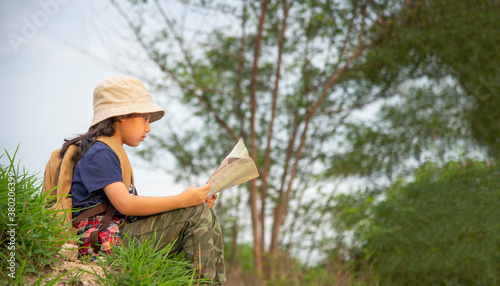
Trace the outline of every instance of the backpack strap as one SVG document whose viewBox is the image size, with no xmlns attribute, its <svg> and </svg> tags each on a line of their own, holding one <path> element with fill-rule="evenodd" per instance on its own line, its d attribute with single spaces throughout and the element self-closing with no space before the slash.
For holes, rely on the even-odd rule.
<svg viewBox="0 0 500 286">
<path fill-rule="evenodd" d="M 108 228 L 110 224 L 116 210 L 111 203 L 102 203 L 87 210 L 75 218 L 72 223 L 73 227 L 77 228 L 79 222 L 91 217 L 97 215 L 106 211 L 101 226 L 96 230 L 91 233 L 89 238 L 90 244 L 94 251 L 94 253 L 97 253 L 99 249 L 98 242 L 98 233 Z"/>
<path fill-rule="evenodd" d="M 122 145 L 113 137 L 99 136 L 97 140 L 107 145 L 115 152 L 118 157 L 120 161 L 121 169 L 122 170 L 123 182 L 128 190 L 132 183 L 133 191 L 134 196 L 135 194 L 135 190 L 133 174 L 132 168 L 128 157 Z"/>
</svg>

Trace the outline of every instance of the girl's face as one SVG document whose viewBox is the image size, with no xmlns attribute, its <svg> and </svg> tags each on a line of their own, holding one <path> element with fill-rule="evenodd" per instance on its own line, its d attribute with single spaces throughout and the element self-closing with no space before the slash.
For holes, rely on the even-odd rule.
<svg viewBox="0 0 500 286">
<path fill-rule="evenodd" d="M 145 114 L 134 114 L 126 115 L 122 117 L 120 127 L 119 125 L 122 142 L 127 145 L 133 147 L 137 147 L 141 142 L 145 140 L 147 134 L 151 129 L 149 123 L 150 118 L 151 114 L 147 113 Z"/>
</svg>

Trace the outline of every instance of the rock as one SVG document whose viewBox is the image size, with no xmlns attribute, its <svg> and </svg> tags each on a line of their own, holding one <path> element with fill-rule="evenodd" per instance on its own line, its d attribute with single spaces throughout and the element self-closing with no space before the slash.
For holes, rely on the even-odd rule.
<svg viewBox="0 0 500 286">
<path fill-rule="evenodd" d="M 60 250 L 60 254 L 68 261 L 76 261 L 78 257 L 78 246 L 71 244 L 67 244 L 62 245 Z"/>
</svg>

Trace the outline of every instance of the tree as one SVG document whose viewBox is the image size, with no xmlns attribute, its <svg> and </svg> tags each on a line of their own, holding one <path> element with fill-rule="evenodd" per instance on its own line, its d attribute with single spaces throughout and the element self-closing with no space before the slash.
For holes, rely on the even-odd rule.
<svg viewBox="0 0 500 286">
<path fill-rule="evenodd" d="M 159 1 L 129 1 L 128 5 L 111 1 L 123 17 L 143 53 L 159 72 L 149 79 L 158 89 L 172 91 L 166 99 L 178 102 L 198 119 L 199 127 L 186 123 L 183 131 L 172 125 L 164 127 L 160 135 L 152 136 L 155 142 L 142 155 L 157 162 L 162 149 L 174 157 L 178 164 L 171 170 L 181 179 L 203 176 L 210 172 L 238 137 L 244 139 L 259 167 L 261 178 L 248 184 L 248 196 L 251 212 L 255 265 L 258 273 L 262 272 L 262 255 L 269 252 L 271 268 L 283 242 L 283 229 L 290 235 L 302 223 L 313 220 L 299 217 L 315 207 L 331 200 L 331 194 L 321 194 L 317 189 L 331 178 L 375 175 L 393 179 L 429 160 L 444 162 L 473 148 L 483 158 L 482 146 L 494 155 L 496 127 L 484 129 L 482 122 L 493 122 L 497 72 L 490 58 L 496 38 L 491 36 L 497 24 L 495 13 L 496 1 L 482 1 L 478 4 L 448 0 L 434 1 L 392 1 L 388 0 L 328 1 L 264 1 L 179 1 L 177 10 L 169 9 Z M 228 192 L 223 194 L 223 208 L 240 210 L 243 193 Z M 381 105 L 380 111 L 372 122 L 365 121 L 359 114 Z M 202 29 L 190 30 L 187 24 L 198 18 L 204 19 Z M 233 219 L 233 241 L 236 241 L 238 219 Z M 487 101 L 480 101 L 473 91 L 488 95 Z M 479 39 L 470 43 L 469 38 Z"/>
<path fill-rule="evenodd" d="M 379 86 L 382 91 L 389 81 L 394 89 L 387 89 L 389 100 L 381 104 L 380 116 L 372 122 L 352 125 L 347 138 L 354 147 L 345 154 L 334 157 L 335 162 L 332 172 L 346 174 L 388 174 L 399 175 L 407 162 L 411 166 L 405 170 L 410 173 L 422 163 L 430 161 L 444 163 L 467 156 L 477 159 L 498 159 L 498 139 L 500 128 L 497 112 L 500 70 L 495 63 L 498 56 L 494 47 L 498 46 L 498 37 L 492 35 L 500 28 L 498 16 L 494 11 L 500 7 L 499 1 L 440 1 L 408 1 L 396 19 L 391 16 L 385 17 L 380 21 L 388 21 L 390 32 L 383 35 L 370 51 L 364 62 L 357 62 L 364 68 L 357 78 L 369 81 L 372 88 Z"/>
<path fill-rule="evenodd" d="M 495 170 L 476 164 L 471 158 L 487 162 L 498 162 L 498 113 L 496 109 L 498 98 L 498 68 L 495 63 L 498 57 L 493 47 L 498 46 L 498 37 L 491 36 L 500 26 L 495 11 L 500 4 L 496 1 L 461 2 L 442 0 L 438 1 L 410 1 L 397 21 L 391 21 L 389 37 L 383 38 L 370 51 L 374 55 L 365 57 L 384 61 L 371 63 L 382 71 L 373 76 L 374 69 L 367 68 L 359 77 L 370 81 L 373 86 L 387 86 L 387 81 L 394 82 L 399 92 L 390 91 L 393 99 L 381 104 L 378 120 L 363 124 L 352 124 L 348 138 L 353 148 L 345 154 L 333 158 L 332 173 L 345 175 L 358 174 L 375 177 L 390 174 L 394 180 L 402 177 L 415 182 L 406 187 L 397 181 L 391 188 L 373 188 L 355 194 L 335 197 L 336 209 L 330 215 L 337 218 L 335 226 L 341 235 L 335 247 L 336 252 L 349 250 L 349 257 L 356 261 L 370 261 L 376 264 L 385 284 L 399 285 L 453 283 L 494 285 L 498 283 L 498 266 L 495 262 L 498 256 L 497 240 L 491 226 L 499 214 L 491 208 L 490 202 L 498 201 Z M 359 232 L 355 239 L 349 236 L 355 228 Z M 417 174 L 412 170 L 428 163 Z M 469 162 L 460 167 L 452 161 Z M 483 265 L 481 269 L 468 266 L 468 264 Z M 366 66 L 369 62 L 359 63 Z"/>
<path fill-rule="evenodd" d="M 400 9 L 399 1 L 328 1 L 272 1 L 206 1 L 182 2 L 182 10 L 193 12 L 213 24 L 207 33 L 195 33 L 191 41 L 187 41 L 185 22 L 194 18 L 177 18 L 159 1 L 132 1 L 127 5 L 111 1 L 123 17 L 140 47 L 160 73 L 157 88 L 162 89 L 175 85 L 180 91 L 178 97 L 170 96 L 169 100 L 177 99 L 201 120 L 200 128 L 190 128 L 184 131 L 164 129 L 166 135 L 153 136 L 154 144 L 142 155 L 158 158 L 159 150 L 167 150 L 177 159 L 178 178 L 208 173 L 222 156 L 222 150 L 227 150 L 239 136 L 249 145 L 250 154 L 259 165 L 260 179 L 247 184 L 251 211 L 255 266 L 258 273 L 262 272 L 262 253 L 269 253 L 271 269 L 282 242 L 281 234 L 291 207 L 300 208 L 301 198 L 314 190 L 317 180 L 330 167 L 325 157 L 350 146 L 341 146 L 344 134 L 342 128 L 357 110 L 361 110 L 383 96 L 362 84 L 352 85 L 355 73 L 349 74 L 368 53 L 369 48 L 388 31 L 388 24 L 378 20 Z M 222 26 L 208 20 L 210 15 L 222 20 Z"/>
</svg>

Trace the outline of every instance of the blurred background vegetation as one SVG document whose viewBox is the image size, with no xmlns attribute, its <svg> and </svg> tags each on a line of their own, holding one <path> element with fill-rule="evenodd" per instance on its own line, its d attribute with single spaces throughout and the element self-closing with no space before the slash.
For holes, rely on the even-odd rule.
<svg viewBox="0 0 500 286">
<path fill-rule="evenodd" d="M 224 192 L 220 197 L 217 211 L 224 227 L 228 256 L 228 270 L 238 275 L 236 280 L 253 285 L 266 280 L 269 284 L 354 285 L 497 285 L 500 281 L 499 151 L 500 85 L 497 47 L 500 43 L 500 1 L 407 0 L 229 1 L 182 1 L 184 14 L 175 16 L 162 1 L 143 1 L 113 2 L 133 40 L 130 49 L 158 72 L 138 75 L 163 92 L 163 103 L 177 103 L 191 113 L 194 124 L 173 125 L 166 119 L 140 155 L 177 176 L 178 181 L 190 181 L 194 177 L 206 177 L 238 138 L 243 138 L 258 166 L 261 177 L 242 188 Z M 196 15 L 211 19 L 204 28 L 192 32 L 184 28 Z M 176 166 L 164 166 L 160 160 L 166 153 L 176 159 Z"/>
<path fill-rule="evenodd" d="M 220 193 L 216 209 L 225 233 L 229 285 L 500 285 L 500 140 L 500 90 L 499 63 L 500 0 L 457 1 L 453 0 L 259 0 L 211 0 L 173 1 L 182 7 L 182 13 L 178 13 L 161 0 L 110 1 L 124 20 L 118 33 L 132 39 L 120 61 L 130 63 L 123 70 L 144 80 L 157 91 L 154 98 L 162 104 L 181 107 L 189 120 L 177 125 L 170 115 L 158 123 L 139 155 L 186 183 L 208 177 L 238 139 L 242 137 L 259 168 L 261 177 L 243 186 Z M 203 18 L 207 23 L 195 31 L 186 27 L 196 18 Z M 175 165 L 166 165 L 163 159 L 167 156 L 175 160 Z"/>
</svg>

